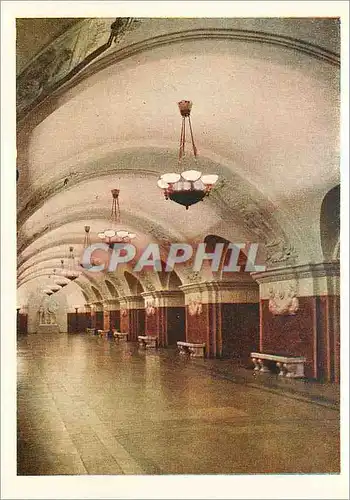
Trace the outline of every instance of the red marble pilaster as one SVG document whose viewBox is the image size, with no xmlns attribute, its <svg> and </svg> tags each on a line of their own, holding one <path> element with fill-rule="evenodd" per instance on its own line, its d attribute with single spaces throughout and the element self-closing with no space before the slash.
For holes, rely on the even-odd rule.
<svg viewBox="0 0 350 500">
<path fill-rule="evenodd" d="M 170 345 L 176 345 L 176 341 L 185 340 L 185 325 L 184 302 L 184 293 L 178 290 L 158 290 L 141 293 L 145 303 L 145 334 L 158 337 L 158 346 L 163 347 Z"/>
<path fill-rule="evenodd" d="M 191 342 L 206 343 L 206 357 L 230 357 L 240 359 L 246 364 L 251 351 L 258 348 L 259 340 L 259 320 L 258 287 L 249 276 L 240 276 L 234 281 L 203 282 L 196 284 L 185 285 L 180 288 L 186 292 L 186 341 Z"/>
<path fill-rule="evenodd" d="M 312 264 L 268 271 L 264 273 L 255 273 L 254 276 L 260 284 L 260 352 L 306 357 L 305 376 L 319 380 L 338 383 L 340 378 L 340 337 L 339 328 L 340 318 L 339 295 L 339 262 Z M 293 297 L 298 304 L 298 308 L 290 312 L 283 307 Z"/>
</svg>

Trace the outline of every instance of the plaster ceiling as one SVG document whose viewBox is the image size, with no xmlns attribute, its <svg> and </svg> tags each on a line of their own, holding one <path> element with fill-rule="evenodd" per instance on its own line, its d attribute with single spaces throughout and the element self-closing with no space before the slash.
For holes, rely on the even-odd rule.
<svg viewBox="0 0 350 500">
<path fill-rule="evenodd" d="M 21 176 L 19 186 L 19 209 L 25 211 L 25 206 L 39 191 L 55 187 L 51 197 L 37 201 L 37 210 L 24 217 L 18 229 L 20 261 L 30 258 L 33 265 L 40 260 L 42 248 L 53 261 L 56 257 L 47 246 L 52 245 L 61 253 L 68 239 L 75 242 L 83 240 L 83 225 L 89 221 L 95 233 L 106 223 L 110 209 L 110 188 L 121 188 L 122 223 L 139 234 L 141 243 L 161 238 L 199 240 L 207 234 L 218 234 L 232 240 L 250 235 L 234 203 L 249 204 L 249 192 L 259 197 L 302 236 L 304 228 L 296 223 L 299 219 L 306 227 L 319 216 L 319 206 L 326 191 L 339 182 L 338 69 L 305 55 L 281 47 L 225 40 L 201 40 L 161 47 L 137 55 L 99 71 L 58 98 L 52 113 L 33 130 L 30 136 L 19 133 L 19 144 L 21 148 Z M 195 139 L 200 155 L 197 166 L 207 172 L 217 171 L 234 185 L 240 178 L 244 187 L 232 202 L 232 209 L 236 211 L 236 220 L 224 220 L 222 210 L 214 197 L 187 210 L 165 199 L 155 184 L 159 173 L 181 169 L 177 164 L 177 146 L 181 122 L 176 103 L 182 99 L 193 99 L 192 121 Z M 297 201 L 315 193 L 318 197 L 305 220 L 303 206 Z"/>
</svg>

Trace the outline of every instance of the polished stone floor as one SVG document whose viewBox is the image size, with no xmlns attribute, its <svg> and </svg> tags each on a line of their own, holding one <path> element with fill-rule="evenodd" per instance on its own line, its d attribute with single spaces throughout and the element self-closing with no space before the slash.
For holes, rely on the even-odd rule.
<svg viewBox="0 0 350 500">
<path fill-rule="evenodd" d="M 184 359 L 171 350 L 139 351 L 136 345 L 98 338 L 84 334 L 35 334 L 18 337 L 18 405 L 17 410 L 18 426 L 17 475 L 43 475 L 198 474 L 299 473 L 339 473 L 339 411 L 336 405 L 304 396 L 296 397 L 298 385 L 288 391 L 277 385 L 273 389 L 239 376 L 235 380 L 214 370 L 211 362 Z"/>
</svg>

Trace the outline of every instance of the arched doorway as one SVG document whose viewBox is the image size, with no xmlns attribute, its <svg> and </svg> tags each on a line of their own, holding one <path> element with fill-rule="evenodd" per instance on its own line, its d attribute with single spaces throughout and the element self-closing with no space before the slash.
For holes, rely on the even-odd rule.
<svg viewBox="0 0 350 500">
<path fill-rule="evenodd" d="M 339 260 L 339 246 L 340 224 L 340 185 L 338 185 L 329 190 L 323 199 L 321 207 L 320 220 L 320 235 L 323 254 L 325 261 L 334 260 Z"/>
</svg>

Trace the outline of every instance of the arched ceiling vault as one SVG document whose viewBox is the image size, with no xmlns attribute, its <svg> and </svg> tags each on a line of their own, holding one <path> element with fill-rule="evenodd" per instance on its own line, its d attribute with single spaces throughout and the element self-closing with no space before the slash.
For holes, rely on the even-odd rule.
<svg viewBox="0 0 350 500">
<path fill-rule="evenodd" d="M 60 250 L 68 244 L 81 244 L 84 236 L 83 225 L 93 220 L 97 227 L 108 222 L 111 201 L 110 188 L 121 188 L 121 225 L 140 234 L 140 247 L 148 242 L 199 241 L 211 233 L 232 240 L 254 241 L 266 244 L 280 239 L 297 247 L 301 259 L 319 258 L 321 251 L 317 222 L 322 198 L 339 180 L 338 110 L 339 90 L 339 72 L 334 56 L 303 42 L 299 44 L 280 37 L 250 35 L 227 30 L 216 32 L 203 30 L 149 41 L 143 45 L 111 53 L 95 63 L 79 78 L 67 85 L 41 105 L 41 122 L 29 115 L 21 124 L 18 135 L 20 178 L 18 185 L 18 238 L 20 279 L 25 280 L 45 270 L 47 264 L 59 260 Z M 209 198 L 188 210 L 164 199 L 156 184 L 159 174 L 178 169 L 176 152 L 181 120 L 175 103 L 184 98 L 193 99 L 192 120 L 196 144 L 200 153 L 195 169 L 219 174 L 221 182 Z M 305 199 L 313 200 L 305 215 Z M 194 168 L 189 159 L 183 168 Z M 307 246 L 307 240 L 315 246 L 312 252 Z"/>
</svg>

